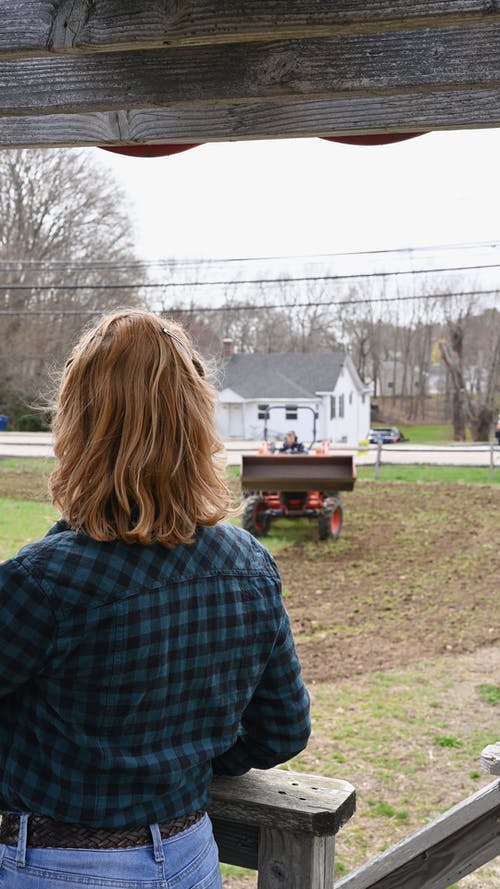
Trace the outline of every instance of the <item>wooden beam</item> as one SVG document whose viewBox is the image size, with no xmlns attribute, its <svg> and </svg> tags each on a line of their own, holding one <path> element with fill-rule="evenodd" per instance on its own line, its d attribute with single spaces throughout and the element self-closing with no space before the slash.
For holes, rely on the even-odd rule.
<svg viewBox="0 0 500 889">
<path fill-rule="evenodd" d="M 220 776 L 215 778 L 211 787 L 212 804 L 210 810 L 211 817 L 270 830 L 281 830 L 320 836 L 334 835 L 353 815 L 355 808 L 355 791 L 351 784 L 345 781 L 304 773 L 297 773 L 281 769 L 261 770 L 254 769 L 239 778 Z"/>
<path fill-rule="evenodd" d="M 147 0 L 18 0 L 2 0 L 0 7 L 0 56 L 9 57 L 71 52 L 76 53 L 189 45 L 216 44 L 354 34 L 456 25 L 467 26 L 500 20 L 500 0 L 397 0 L 298 0 L 210 0 Z"/>
<path fill-rule="evenodd" d="M 449 28 L 436 31 L 418 31 L 319 39 L 131 52 L 91 56 L 43 58 L 45 59 L 0 62 L 0 114 L 7 116 L 167 107 L 201 108 L 255 102 L 281 103 L 293 100 L 318 100 L 360 97 L 384 97 L 407 93 L 429 93 L 500 87 L 500 24 L 478 26 L 473 29 Z"/>
<path fill-rule="evenodd" d="M 496 781 L 476 793 L 382 854 L 340 880 L 336 885 L 336 889 L 414 889 L 444 889 L 500 854 L 500 782 Z"/>
<path fill-rule="evenodd" d="M 25 117 L 0 117 L 0 148 L 153 144 L 215 142 L 237 140 L 287 138 L 374 133 L 421 132 L 437 130 L 500 126 L 500 89 L 494 90 L 446 91 L 431 94 L 411 93 L 384 98 L 378 96 L 333 100 L 287 102 L 279 104 L 220 104 L 202 109 L 166 108 Z"/>
</svg>

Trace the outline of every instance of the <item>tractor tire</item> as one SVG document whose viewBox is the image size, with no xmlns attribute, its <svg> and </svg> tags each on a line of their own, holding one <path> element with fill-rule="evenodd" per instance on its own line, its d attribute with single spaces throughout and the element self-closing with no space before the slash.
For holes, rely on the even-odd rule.
<svg viewBox="0 0 500 889">
<path fill-rule="evenodd" d="M 318 516 L 318 531 L 320 540 L 331 539 L 336 539 L 340 536 L 343 520 L 343 508 L 339 497 L 329 497 L 324 502 L 323 507 Z"/>
<path fill-rule="evenodd" d="M 242 527 L 251 534 L 256 537 L 266 536 L 268 532 L 269 520 L 267 516 L 262 514 L 267 508 L 265 500 L 257 494 L 246 499 L 242 515 Z"/>
</svg>

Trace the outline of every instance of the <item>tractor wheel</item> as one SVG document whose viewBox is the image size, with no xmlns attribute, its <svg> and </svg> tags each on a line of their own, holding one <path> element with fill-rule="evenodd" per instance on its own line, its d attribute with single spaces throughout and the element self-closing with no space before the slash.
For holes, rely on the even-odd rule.
<svg viewBox="0 0 500 889">
<path fill-rule="evenodd" d="M 325 499 L 323 507 L 318 516 L 318 525 L 319 539 L 323 540 L 329 538 L 336 539 L 340 536 L 343 520 L 343 508 L 340 500 L 336 496 Z"/>
<path fill-rule="evenodd" d="M 265 513 L 267 506 L 265 500 L 258 495 L 251 496 L 246 499 L 242 515 L 242 527 L 256 537 L 262 536 L 266 536 L 268 532 L 269 521 Z"/>
</svg>

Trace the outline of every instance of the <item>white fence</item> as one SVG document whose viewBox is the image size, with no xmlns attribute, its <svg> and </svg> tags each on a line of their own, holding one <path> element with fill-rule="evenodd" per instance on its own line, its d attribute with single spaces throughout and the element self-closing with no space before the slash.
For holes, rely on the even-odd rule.
<svg viewBox="0 0 500 889">
<path fill-rule="evenodd" d="M 500 446 L 493 442 L 482 444 L 465 444 L 446 446 L 410 445 L 384 445 L 380 444 L 358 449 L 357 465 L 375 465 L 375 478 L 380 477 L 380 466 L 385 465 L 420 465 L 443 466 L 484 467 L 488 468 L 488 478 L 492 481 L 495 468 L 500 469 Z"/>
</svg>

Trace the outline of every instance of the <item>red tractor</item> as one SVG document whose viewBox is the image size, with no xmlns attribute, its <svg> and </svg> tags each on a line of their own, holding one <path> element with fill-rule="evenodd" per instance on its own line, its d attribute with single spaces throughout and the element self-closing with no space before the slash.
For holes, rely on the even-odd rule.
<svg viewBox="0 0 500 889">
<path fill-rule="evenodd" d="M 337 455 L 325 453 L 304 454 L 270 454 L 264 449 L 264 453 L 243 456 L 241 482 L 245 497 L 242 519 L 242 526 L 255 536 L 266 536 L 272 520 L 283 517 L 290 519 L 306 517 L 317 520 L 319 539 L 337 539 L 341 531 L 343 519 L 343 509 L 339 491 L 352 490 L 355 482 L 355 475 L 352 455 Z"/>
</svg>

